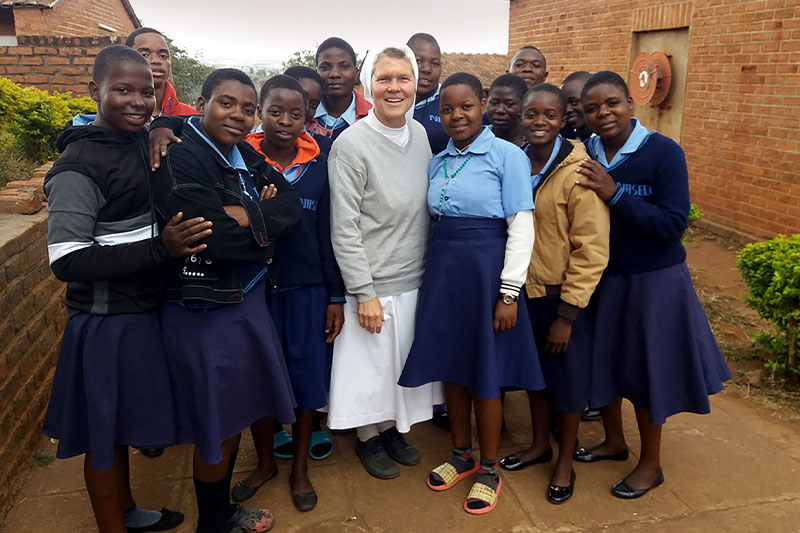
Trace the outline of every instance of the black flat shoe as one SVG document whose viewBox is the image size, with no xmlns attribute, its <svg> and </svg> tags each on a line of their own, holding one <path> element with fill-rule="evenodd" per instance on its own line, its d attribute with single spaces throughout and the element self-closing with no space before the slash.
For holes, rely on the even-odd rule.
<svg viewBox="0 0 800 533">
<path fill-rule="evenodd" d="M 518 471 L 533 465 L 550 462 L 553 457 L 553 449 L 551 447 L 537 457 L 531 460 L 523 462 L 519 460 L 518 456 L 514 454 L 502 458 L 499 463 L 501 468 L 510 471 Z"/>
<path fill-rule="evenodd" d="M 596 409 L 588 408 L 588 407 L 581 412 L 581 421 L 600 421 L 602 418 L 600 412 L 600 410 Z"/>
<path fill-rule="evenodd" d="M 160 510 L 161 514 L 161 518 L 155 523 L 148 526 L 134 527 L 126 527 L 126 533 L 142 533 L 149 532 L 164 531 L 175 528 L 184 521 L 184 515 L 181 513 L 163 508 Z"/>
<path fill-rule="evenodd" d="M 623 499 L 634 499 L 639 498 L 645 494 L 650 490 L 659 486 L 664 482 L 663 472 L 659 469 L 658 475 L 650 487 L 643 489 L 637 489 L 632 487 L 626 483 L 625 479 L 619 481 L 610 489 L 613 496 Z"/>
<path fill-rule="evenodd" d="M 255 487 L 252 487 L 246 484 L 242 481 L 238 481 L 232 488 L 231 493 L 231 498 L 234 502 L 239 503 L 248 500 L 254 496 L 263 484 L 275 478 L 278 474 L 277 465 L 273 471 L 264 482 Z"/>
<path fill-rule="evenodd" d="M 298 511 L 305 512 L 314 509 L 316 505 L 318 500 L 317 494 L 314 490 L 310 493 L 302 494 L 293 494 L 292 497 L 294 505 Z"/>
<path fill-rule="evenodd" d="M 587 463 L 591 463 L 605 460 L 612 461 L 626 461 L 629 457 L 629 451 L 627 448 L 619 452 L 608 455 L 597 455 L 591 452 L 589 448 L 578 448 L 573 453 L 573 459 L 580 462 Z"/>
<path fill-rule="evenodd" d="M 571 473 L 569 486 L 565 487 L 555 485 L 551 483 L 548 485 L 547 496 L 548 501 L 554 504 L 560 504 L 565 502 L 573 496 L 576 475 L 573 469 Z"/>
<path fill-rule="evenodd" d="M 164 453 L 165 448 L 142 448 L 137 450 L 144 456 L 150 458 L 156 458 L 160 456 Z"/>
<path fill-rule="evenodd" d="M 434 425 L 438 428 L 445 431 L 449 431 L 450 427 L 450 422 L 449 417 L 447 412 L 442 412 L 440 413 L 434 413 L 432 419 Z"/>
</svg>

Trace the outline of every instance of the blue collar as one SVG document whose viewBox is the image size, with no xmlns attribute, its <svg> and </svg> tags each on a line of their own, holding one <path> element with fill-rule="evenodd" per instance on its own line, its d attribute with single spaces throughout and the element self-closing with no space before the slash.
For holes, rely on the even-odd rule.
<svg viewBox="0 0 800 533">
<path fill-rule="evenodd" d="M 556 138 L 550 155 L 546 163 L 538 174 L 532 176 L 532 182 L 534 191 L 557 157 L 564 142 L 560 133 Z M 528 154 L 530 148 L 530 144 L 527 144 L 523 149 L 526 154 Z"/>
<path fill-rule="evenodd" d="M 348 125 L 353 125 L 356 121 L 356 111 L 355 107 L 356 97 L 353 93 L 350 104 L 343 114 L 338 119 L 333 119 L 333 117 L 329 117 L 327 110 L 325 108 L 323 100 L 321 100 L 317 108 L 314 118 L 317 119 L 324 118 L 326 122 L 321 125 L 330 128 L 328 124 L 330 122 L 334 124 L 338 123 L 341 120 L 345 121 Z"/>
<path fill-rule="evenodd" d="M 441 84 L 437 84 L 437 86 L 434 91 L 433 91 L 426 96 L 415 104 L 415 109 L 420 109 L 439 98 L 440 92 Z"/>
<path fill-rule="evenodd" d="M 484 126 L 481 133 L 477 136 L 471 144 L 462 151 L 459 151 L 455 148 L 452 137 L 448 142 L 446 149 L 435 156 L 433 158 L 442 157 L 445 155 L 457 156 L 469 153 L 479 155 L 487 153 L 490 149 L 496 137 L 489 126 Z"/>
<path fill-rule="evenodd" d="M 199 121 L 199 117 L 195 116 L 190 118 L 187 122 L 202 139 L 227 163 L 232 167 L 238 170 L 249 171 L 238 148 L 236 145 L 232 147 L 227 156 L 223 155 L 213 142 L 202 133 L 196 125 Z"/>
<path fill-rule="evenodd" d="M 627 140 L 615 155 L 610 162 L 607 161 L 604 146 L 601 137 L 596 135 L 590 138 L 587 143 L 591 157 L 603 165 L 608 170 L 616 167 L 638 150 L 655 131 L 649 131 L 642 125 L 638 119 L 634 117 L 631 121 L 633 125 L 633 129 Z"/>
</svg>

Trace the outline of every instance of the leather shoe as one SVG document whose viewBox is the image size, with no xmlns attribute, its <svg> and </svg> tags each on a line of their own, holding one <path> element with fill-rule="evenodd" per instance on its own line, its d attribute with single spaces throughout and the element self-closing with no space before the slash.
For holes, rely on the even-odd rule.
<svg viewBox="0 0 800 533">
<path fill-rule="evenodd" d="M 377 478 L 382 479 L 391 479 L 396 477 L 400 474 L 398 466 L 385 450 L 381 441 L 380 436 L 375 436 L 364 442 L 356 439 L 356 451 L 368 473 Z"/>
<path fill-rule="evenodd" d="M 626 461 L 629 457 L 629 451 L 627 448 L 619 452 L 608 455 L 597 455 L 591 452 L 589 448 L 577 448 L 573 453 L 573 459 L 580 462 L 587 463 L 591 463 L 605 460 L 614 461 Z"/>
<path fill-rule="evenodd" d="M 550 462 L 553 457 L 553 450 L 551 446 L 544 452 L 538 456 L 528 461 L 520 461 L 519 457 L 515 454 L 507 456 L 501 459 L 499 463 L 501 468 L 510 471 L 518 471 L 533 465 Z"/>
<path fill-rule="evenodd" d="M 254 496 L 263 484 L 275 478 L 278 474 L 277 465 L 264 482 L 255 487 L 251 487 L 240 480 L 232 487 L 231 496 L 232 501 L 238 503 L 246 501 Z"/>
<path fill-rule="evenodd" d="M 643 489 L 637 489 L 630 486 L 624 479 L 619 481 L 612 487 L 611 492 L 613 496 L 623 499 L 634 499 L 639 498 L 645 494 L 651 489 L 656 488 L 664 482 L 663 473 L 660 468 L 658 474 L 650 487 Z"/>
<path fill-rule="evenodd" d="M 400 434 L 396 427 L 392 427 L 383 432 L 379 433 L 381 442 L 388 455 L 395 461 L 406 466 L 413 466 L 419 463 L 420 459 L 420 454 L 416 449 L 406 441 L 402 434 Z"/>
<path fill-rule="evenodd" d="M 547 497 L 548 501 L 554 504 L 560 504 L 565 502 L 573 496 L 576 475 L 574 470 L 571 470 L 570 482 L 567 487 L 558 486 L 552 483 L 548 484 Z"/>
<path fill-rule="evenodd" d="M 292 496 L 294 505 L 298 511 L 304 512 L 312 510 L 316 506 L 318 499 L 317 494 L 314 490 L 310 493 L 302 494 L 293 494 Z"/>
</svg>

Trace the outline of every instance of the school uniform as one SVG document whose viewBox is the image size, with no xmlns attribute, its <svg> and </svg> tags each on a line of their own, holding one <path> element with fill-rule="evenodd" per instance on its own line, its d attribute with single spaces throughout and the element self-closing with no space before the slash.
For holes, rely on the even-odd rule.
<svg viewBox="0 0 800 533">
<path fill-rule="evenodd" d="M 296 141 L 298 151 L 294 160 L 285 169 L 260 151 L 264 132 L 247 135 L 246 141 L 263 156 L 274 169 L 282 173 L 288 183 L 294 187 L 300 197 L 303 213 L 299 223 L 284 233 L 276 242 L 274 260 L 270 267 L 270 285 L 267 292 L 267 303 L 281 343 L 298 409 L 315 410 L 326 406 L 329 380 L 325 326 L 325 314 L 328 304 L 344 304 L 344 286 L 334 257 L 330 239 L 330 199 L 328 182 L 327 157 L 308 133 L 303 131 Z"/>
<path fill-rule="evenodd" d="M 654 131 L 648 131 L 634 118 L 634 129 L 627 141 L 611 161 L 607 161 L 601 137 L 592 137 L 589 143 L 589 155 L 602 164 L 617 183 L 618 190 L 608 202 L 611 220 L 609 263 L 595 293 L 594 352 L 612 354 L 612 365 L 595 375 L 617 394 L 650 411 L 650 423 L 663 424 L 668 417 L 679 412 L 709 413 L 708 395 L 722 390 L 722 382 L 732 377 L 713 336 L 703 309 L 694 290 L 685 260 L 686 254 L 680 239 L 687 226 L 689 206 L 688 175 L 683 151 L 674 141 Z"/>
<path fill-rule="evenodd" d="M 339 117 L 333 117 L 328 114 L 324 104 L 324 99 L 320 101 L 310 128 L 308 128 L 312 135 L 318 135 L 331 138 L 333 142 L 344 130 L 366 116 L 372 106 L 365 98 L 362 94 L 354 90 L 350 104 L 343 114 Z"/>
<path fill-rule="evenodd" d="M 163 295 L 161 266 L 171 258 L 159 238 L 149 196 L 146 131 L 130 134 L 88 125 L 69 125 L 59 137 L 58 147 L 62 154 L 45 176 L 44 189 L 48 199 L 48 250 L 51 268 L 58 278 L 67 282 L 65 302 L 68 312 L 50 399 L 42 432 L 58 441 L 57 455 L 60 459 L 91 452 L 91 466 L 97 471 L 114 467 L 114 445 L 152 448 L 169 446 L 176 442 L 175 416 L 168 369 L 161 339 L 158 312 Z"/>
<path fill-rule="evenodd" d="M 449 140 L 449 136 L 445 132 L 442 125 L 439 112 L 440 104 L 440 83 L 436 88 L 428 94 L 417 96 L 417 100 L 414 108 L 413 118 L 422 124 L 426 131 L 430 145 L 433 154 L 438 154 L 446 148 Z"/>
<path fill-rule="evenodd" d="M 430 246 L 425 274 L 420 294 L 414 341 L 399 382 L 403 387 L 414 387 L 437 381 L 452 382 L 472 389 L 480 398 L 498 398 L 502 388 L 540 390 L 545 387 L 526 307 L 521 302 L 517 306 L 517 324 L 509 330 L 495 333 L 493 329 L 494 310 L 502 289 L 520 290 L 502 277 L 506 255 L 508 218 L 533 209 L 529 161 L 518 147 L 494 136 L 490 128 L 485 128 L 470 146 L 459 152 L 450 140 L 445 151 L 435 156 L 429 166 L 428 210 L 434 218 L 433 238 Z M 523 256 L 522 278 L 523 282 L 531 250 L 529 245 Z"/>
<path fill-rule="evenodd" d="M 162 332 L 173 382 L 179 443 L 196 443 L 202 462 L 215 465 L 222 460 L 220 445 L 226 438 L 239 433 L 261 417 L 274 417 L 282 423 L 292 423 L 295 401 L 277 333 L 272 323 L 265 299 L 267 267 L 273 240 L 299 220 L 301 212 L 299 198 L 280 173 L 273 170 L 245 141 L 233 147 L 228 154 L 222 154 L 197 127 L 198 118 L 192 117 L 184 123 L 180 144 L 170 144 L 165 161 L 150 181 L 161 224 L 180 210 L 186 219 L 201 216 L 213 223 L 213 234 L 202 241 L 209 246 L 205 251 L 175 262 L 168 278 L 167 301 L 162 311 Z M 243 206 L 249 215 L 250 227 L 243 228 L 224 212 L 223 205 Z M 258 191 L 268 183 L 274 183 L 279 191 L 275 198 L 259 203 Z"/>
<path fill-rule="evenodd" d="M 609 393 L 593 391 L 599 384 L 592 379 L 592 368 L 607 365 L 608 361 L 594 361 L 592 350 L 592 319 L 590 299 L 608 261 L 609 219 L 608 208 L 593 191 L 575 184 L 581 177 L 577 170 L 582 162 L 589 159 L 582 143 L 564 139 L 559 135 L 556 139 L 549 159 L 541 171 L 532 177 L 535 204 L 534 223 L 536 234 L 526 282 L 526 301 L 547 387 L 546 392 L 551 404 L 559 411 L 577 413 L 589 405 L 605 405 L 597 402 L 596 398 L 605 398 Z M 572 327 L 566 352 L 555 356 L 548 355 L 546 346 L 551 324 L 560 317 L 570 323 Z M 604 353 L 596 356 L 610 356 Z"/>
</svg>

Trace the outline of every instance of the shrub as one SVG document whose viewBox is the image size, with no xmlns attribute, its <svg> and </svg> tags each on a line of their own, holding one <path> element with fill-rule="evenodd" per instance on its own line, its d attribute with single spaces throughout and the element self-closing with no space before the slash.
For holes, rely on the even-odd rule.
<svg viewBox="0 0 800 533">
<path fill-rule="evenodd" d="M 694 223 L 702 218 L 704 214 L 696 204 L 690 204 L 690 208 L 688 218 L 687 230 L 691 228 L 694 224 Z M 687 239 L 685 232 L 681 239 L 681 243 L 686 245 Z"/>
<path fill-rule="evenodd" d="M 757 343 L 767 348 L 776 358 L 767 363 L 768 368 L 794 375 L 800 375 L 798 367 L 797 354 L 800 341 L 800 233 L 788 237 L 784 236 L 765 242 L 749 244 L 738 253 L 737 266 L 748 289 L 749 295 L 745 300 L 747 304 L 772 323 L 778 332 L 777 336 L 762 332 L 757 338 Z"/>
</svg>

